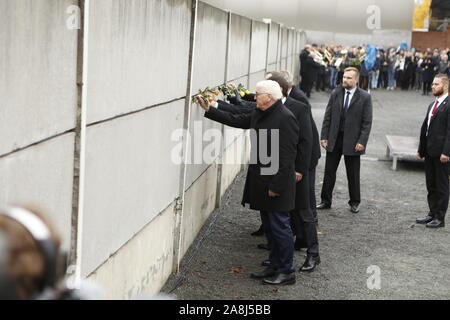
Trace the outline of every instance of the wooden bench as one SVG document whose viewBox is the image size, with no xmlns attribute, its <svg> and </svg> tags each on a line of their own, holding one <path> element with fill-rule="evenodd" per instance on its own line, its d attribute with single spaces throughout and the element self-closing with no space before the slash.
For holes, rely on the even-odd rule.
<svg viewBox="0 0 450 320">
<path fill-rule="evenodd" d="M 393 162 L 392 169 L 395 171 L 397 168 L 397 164 L 398 160 L 417 161 L 421 161 L 416 158 L 419 144 L 419 139 L 415 137 L 401 136 L 394 136 L 386 135 L 387 145 L 386 157 L 389 159 L 392 158 Z"/>
</svg>

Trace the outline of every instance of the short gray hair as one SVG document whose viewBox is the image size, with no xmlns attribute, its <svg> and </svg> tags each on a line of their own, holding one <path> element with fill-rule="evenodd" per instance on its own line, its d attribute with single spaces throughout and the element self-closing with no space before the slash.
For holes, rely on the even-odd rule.
<svg viewBox="0 0 450 320">
<path fill-rule="evenodd" d="M 259 88 L 260 89 L 265 93 L 272 95 L 273 98 L 277 100 L 282 99 L 283 95 L 282 96 L 282 91 L 280 86 L 277 82 L 270 80 L 265 80 L 257 83 L 256 87 L 257 89 Z"/>
</svg>

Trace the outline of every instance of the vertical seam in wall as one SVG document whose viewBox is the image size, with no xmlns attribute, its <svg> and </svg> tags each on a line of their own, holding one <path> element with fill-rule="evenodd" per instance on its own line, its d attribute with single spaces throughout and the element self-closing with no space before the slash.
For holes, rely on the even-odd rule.
<svg viewBox="0 0 450 320">
<path fill-rule="evenodd" d="M 218 160 L 217 176 L 216 191 L 215 208 L 219 208 L 221 203 L 222 176 L 223 172 L 223 158 L 225 150 L 225 143 L 224 139 L 225 135 L 225 126 L 221 123 L 221 137 L 222 135 L 220 151 L 221 150 Z M 225 61 L 224 84 L 226 84 L 228 80 L 229 58 L 231 39 L 231 19 L 232 15 L 231 11 L 228 12 L 227 27 L 226 52 Z"/>
<path fill-rule="evenodd" d="M 250 29 L 249 54 L 248 72 L 247 81 L 247 88 L 251 87 L 250 86 L 250 76 L 251 72 L 252 54 L 252 48 L 253 34 L 253 30 L 254 22 L 255 21 L 251 20 Z"/>
<path fill-rule="evenodd" d="M 278 31 L 277 48 L 276 66 L 276 71 L 279 71 L 279 62 L 281 66 L 281 61 L 279 61 L 279 58 L 281 58 L 281 41 L 280 37 L 281 33 L 281 24 L 278 24 Z"/>
<path fill-rule="evenodd" d="M 88 13 L 89 0 L 79 0 L 78 5 L 80 9 L 80 29 L 78 30 L 77 45 L 77 80 L 76 78 L 77 92 L 76 121 L 75 133 L 74 150 L 73 181 L 72 198 L 71 230 L 70 247 L 69 263 L 69 267 L 67 272 L 70 278 L 72 286 L 77 287 L 81 279 L 81 248 L 83 197 L 84 165 L 85 121 L 85 96 L 87 56 L 86 56 L 88 32 L 87 26 L 88 22 Z"/>
<path fill-rule="evenodd" d="M 267 43 L 266 54 L 266 58 L 265 73 L 269 72 L 268 71 L 269 59 L 270 41 L 271 29 L 272 23 L 268 23 L 268 30 Z"/>
<path fill-rule="evenodd" d="M 176 274 L 179 272 L 181 257 L 181 252 L 183 225 L 182 220 L 185 208 L 184 204 L 185 196 L 185 189 L 187 173 L 187 157 L 189 153 L 190 144 L 189 133 L 191 114 L 191 104 L 192 86 L 193 74 L 196 30 L 197 26 L 197 22 L 198 0 L 192 0 L 191 7 L 191 15 L 190 38 L 189 48 L 188 69 L 186 93 L 184 112 L 183 129 L 186 134 L 183 138 L 184 140 L 183 154 L 184 160 L 180 167 L 180 179 L 178 203 L 175 206 L 175 221 L 174 236 L 173 255 L 174 253 L 173 262 L 173 270 Z M 177 207 L 181 204 L 181 210 Z"/>
</svg>

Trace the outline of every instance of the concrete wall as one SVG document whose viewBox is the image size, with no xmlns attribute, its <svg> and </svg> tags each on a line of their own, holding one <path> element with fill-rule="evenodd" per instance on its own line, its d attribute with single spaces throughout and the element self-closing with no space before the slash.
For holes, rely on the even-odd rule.
<svg viewBox="0 0 450 320">
<path fill-rule="evenodd" d="M 278 39 L 279 23 L 267 24 L 221 10 L 199 1 L 196 13 L 196 30 L 192 35 L 193 0 L 104 0 L 86 1 L 84 33 L 67 27 L 69 5 L 79 5 L 79 0 L 1 0 L 0 5 L 0 68 L 0 95 L 2 99 L 0 117 L 6 125 L 0 126 L 0 173 L 2 180 L 0 187 L 0 203 L 35 206 L 48 214 L 62 234 L 65 246 L 78 254 L 76 269 L 80 276 L 97 282 L 106 291 L 106 298 L 125 299 L 157 293 L 185 253 L 229 186 L 248 160 L 250 144 L 248 131 L 227 128 L 205 119 L 200 108 L 189 103 L 192 95 L 200 88 L 213 87 L 225 82 L 241 83 L 253 90 L 256 83 L 262 79 L 267 68 L 295 70 L 296 31 L 283 28 L 283 39 Z M 224 132 L 223 151 L 212 163 L 177 163 L 171 158 L 174 148 L 187 141 L 173 140 L 172 134 L 181 128 L 187 130 L 194 139 L 188 150 L 193 156 L 210 142 L 195 139 L 198 127 L 203 131 L 213 128 Z M 82 182 L 79 189 L 77 173 L 80 168 Z M 191 36 L 195 36 L 190 64 Z M 86 77 L 81 87 L 81 70 Z M 83 198 L 78 207 L 77 196 Z M 81 246 L 76 247 L 77 240 L 81 240 Z"/>
<path fill-rule="evenodd" d="M 0 172 L 1 177 L 0 190 L 0 203 L 5 204 L 26 204 L 40 208 L 52 219 L 64 237 L 64 247 L 69 248 L 71 226 L 74 138 L 73 130 L 75 126 L 77 93 L 76 80 L 77 45 L 77 32 L 66 28 L 66 8 L 77 2 L 70 0 L 54 0 L 42 1 L 20 0 L 16 1 L 4 0 L 0 2 L 0 95 L 1 99 L 0 114 Z"/>
</svg>

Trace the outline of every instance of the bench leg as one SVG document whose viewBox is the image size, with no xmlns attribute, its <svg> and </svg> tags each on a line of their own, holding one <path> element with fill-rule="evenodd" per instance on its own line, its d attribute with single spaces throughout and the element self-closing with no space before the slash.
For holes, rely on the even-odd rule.
<svg viewBox="0 0 450 320">
<path fill-rule="evenodd" d="M 395 171 L 397 170 L 397 162 L 398 158 L 394 156 L 393 159 L 393 163 L 392 170 Z"/>
<path fill-rule="evenodd" d="M 390 159 L 390 151 L 389 146 L 387 146 L 386 151 L 386 159 Z"/>
</svg>

